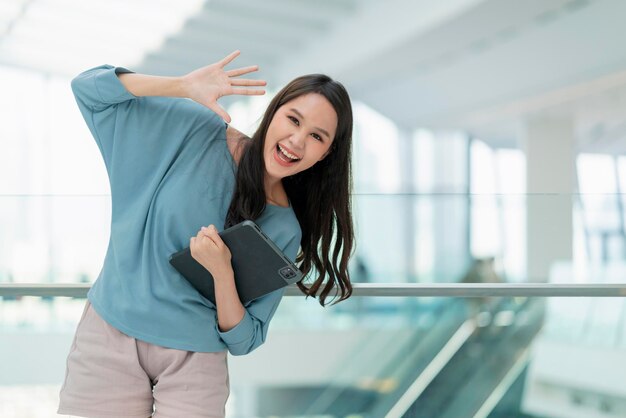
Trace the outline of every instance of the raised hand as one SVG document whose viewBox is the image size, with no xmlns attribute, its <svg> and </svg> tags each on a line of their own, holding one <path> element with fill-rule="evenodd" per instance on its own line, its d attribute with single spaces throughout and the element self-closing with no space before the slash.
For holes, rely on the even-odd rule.
<svg viewBox="0 0 626 418">
<path fill-rule="evenodd" d="M 240 51 L 236 50 L 221 60 L 217 62 L 195 70 L 187 74 L 182 77 L 186 97 L 190 98 L 195 101 L 209 108 L 223 118 L 226 122 L 230 122 L 231 118 L 228 114 L 217 102 L 220 97 L 228 95 L 264 95 L 266 90 L 249 87 L 266 86 L 266 81 L 262 80 L 244 79 L 234 78 L 259 70 L 257 65 L 230 70 L 224 70 L 224 67 L 240 55 Z M 240 87 L 244 86 L 248 88 L 235 88 L 235 86 Z"/>
</svg>

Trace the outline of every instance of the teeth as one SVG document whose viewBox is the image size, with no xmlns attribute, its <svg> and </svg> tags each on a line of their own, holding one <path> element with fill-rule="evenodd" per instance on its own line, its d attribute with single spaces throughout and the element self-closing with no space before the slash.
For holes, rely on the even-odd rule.
<svg viewBox="0 0 626 418">
<path fill-rule="evenodd" d="M 300 158 L 292 154 L 287 151 L 279 144 L 278 145 L 278 146 L 282 153 L 288 157 L 293 160 L 299 160 Z"/>
</svg>

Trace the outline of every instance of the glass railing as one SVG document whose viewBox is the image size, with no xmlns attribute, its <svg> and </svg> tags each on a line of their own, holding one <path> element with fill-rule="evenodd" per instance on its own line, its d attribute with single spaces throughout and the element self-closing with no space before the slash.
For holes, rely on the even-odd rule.
<svg viewBox="0 0 626 418">
<path fill-rule="evenodd" d="M 626 393 L 621 382 L 626 358 L 626 247 L 621 220 L 625 215 L 609 204 L 614 195 L 441 195 L 403 194 L 399 195 L 357 195 L 353 198 L 358 249 L 351 265 L 355 290 L 353 298 L 336 306 L 321 308 L 315 300 L 298 297 L 298 288 L 289 288 L 274 318 L 266 344 L 246 357 L 229 357 L 231 393 L 227 407 L 229 417 L 317 418 L 450 417 L 582 418 L 626 416 Z M 0 196 L 0 383 L 0 418 L 54 417 L 68 350 L 83 308 L 87 290 L 99 273 L 109 240 L 110 196 Z"/>
<path fill-rule="evenodd" d="M 229 418 L 291 418 L 473 417 L 621 417 L 626 413 L 626 392 L 621 384 L 626 348 L 626 301 L 623 297 L 545 297 L 505 296 L 484 296 L 490 293 L 501 294 L 504 289 L 492 286 L 482 288 L 482 297 L 445 297 L 355 296 L 342 304 L 323 309 L 296 296 L 286 296 L 274 317 L 267 342 L 248 356 L 229 356 L 231 393 L 227 406 Z M 3 360 L 0 364 L 0 415 L 4 418 L 54 417 L 68 351 L 85 299 L 58 297 L 46 299 L 24 295 L 20 299 L 3 298 L 0 304 L 0 350 Z M 402 309 L 370 311 L 362 305 L 364 299 L 393 298 Z M 310 313 L 294 316 L 289 305 L 310 303 L 321 319 L 310 321 Z M 455 289 L 443 285 L 438 291 L 472 294 L 478 285 L 460 285 Z M 532 292 L 559 292 L 558 286 L 551 288 L 536 286 Z M 379 292 L 402 294 L 403 289 L 378 287 Z M 37 324 L 31 319 L 52 317 L 57 321 Z M 615 294 L 626 291 L 626 285 L 611 286 Z M 590 289 L 578 289 L 579 296 Z"/>
<path fill-rule="evenodd" d="M 564 279 L 573 283 L 598 283 L 614 281 L 625 275 L 620 266 L 626 263 L 626 215 L 617 195 L 541 194 L 504 195 L 435 194 L 408 193 L 404 194 L 354 194 L 353 207 L 357 241 L 357 249 L 350 266 L 354 282 L 386 283 L 499 282 L 513 283 L 547 281 L 550 266 L 566 260 L 572 267 Z M 111 201 L 108 195 L 75 196 L 69 195 L 0 195 L 0 283 L 92 283 L 98 275 L 107 249 L 111 218 Z"/>
</svg>

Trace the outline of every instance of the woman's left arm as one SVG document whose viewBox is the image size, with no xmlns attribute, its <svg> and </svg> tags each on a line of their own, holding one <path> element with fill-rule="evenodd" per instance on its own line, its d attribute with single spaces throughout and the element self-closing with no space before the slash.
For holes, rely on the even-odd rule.
<svg viewBox="0 0 626 418">
<path fill-rule="evenodd" d="M 216 301 L 217 313 L 219 331 L 224 332 L 229 331 L 242 321 L 245 315 L 245 309 L 241 302 L 235 284 L 234 273 L 231 267 L 230 272 L 221 277 L 213 275 L 214 281 L 215 297 Z"/>
<path fill-rule="evenodd" d="M 253 301 L 245 307 L 241 303 L 236 288 L 231 262 L 231 256 L 227 246 L 223 242 L 215 227 L 211 225 L 209 228 L 202 228 L 196 237 L 191 238 L 190 248 L 193 257 L 211 273 L 214 279 L 217 314 L 216 331 L 227 346 L 229 351 L 233 355 L 246 355 L 264 343 L 266 339 L 269 323 L 275 312 L 285 291 L 285 288 L 278 289 Z M 299 245 L 299 237 L 295 237 L 289 244 L 288 256 L 292 253 L 294 259 Z"/>
<path fill-rule="evenodd" d="M 217 310 L 219 331 L 225 332 L 235 327 L 242 319 L 245 313 L 245 309 L 240 300 L 236 289 L 234 277 L 234 272 L 232 268 L 230 251 L 221 239 L 217 230 L 213 224 L 208 227 L 202 227 L 196 236 L 191 238 L 190 243 L 190 250 L 193 257 L 210 272 L 213 277 Z"/>
</svg>

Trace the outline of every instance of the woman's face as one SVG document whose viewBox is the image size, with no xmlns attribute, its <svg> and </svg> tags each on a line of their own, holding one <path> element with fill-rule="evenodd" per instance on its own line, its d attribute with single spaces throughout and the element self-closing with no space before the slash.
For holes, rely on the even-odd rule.
<svg viewBox="0 0 626 418">
<path fill-rule="evenodd" d="M 278 108 L 271 121 L 266 134 L 264 150 L 266 173 L 270 180 L 278 180 L 296 174 L 309 168 L 326 156 L 333 142 L 337 126 L 337 114 L 328 100 L 322 95 L 315 93 L 310 93 L 291 100 Z"/>
</svg>

